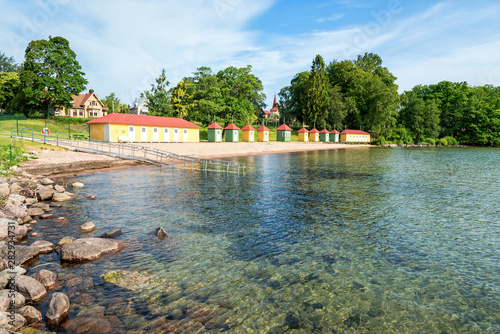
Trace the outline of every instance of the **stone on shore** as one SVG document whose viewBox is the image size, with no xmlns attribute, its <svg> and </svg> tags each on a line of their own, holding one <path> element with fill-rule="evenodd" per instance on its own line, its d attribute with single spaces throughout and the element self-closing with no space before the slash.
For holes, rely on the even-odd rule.
<svg viewBox="0 0 500 334">
<path fill-rule="evenodd" d="M 40 240 L 36 241 L 30 246 L 38 248 L 39 254 L 47 254 L 53 252 L 54 248 L 55 247 L 53 243 L 43 240 Z"/>
<path fill-rule="evenodd" d="M 49 206 L 52 208 L 56 207 L 57 208 L 63 207 L 62 206 L 62 204 L 60 203 L 51 202 L 50 204 L 49 202 Z"/>
<path fill-rule="evenodd" d="M 43 319 L 41 312 L 37 310 L 37 309 L 30 305 L 26 305 L 18 310 L 18 313 L 26 319 L 27 325 L 30 325 L 39 322 L 41 322 Z"/>
<path fill-rule="evenodd" d="M 36 182 L 31 180 L 26 181 L 22 182 L 19 185 L 24 189 L 36 190 L 38 186 Z"/>
<path fill-rule="evenodd" d="M 9 202 L 17 206 L 21 206 L 24 204 L 26 197 L 19 194 L 10 194 L 7 199 L 7 202 Z"/>
<path fill-rule="evenodd" d="M 10 240 L 9 236 L 9 232 L 14 235 L 14 239 L 15 241 L 19 240 L 23 238 L 27 235 L 29 229 L 25 226 L 21 225 L 17 222 L 16 221 L 5 218 L 0 218 L 0 241 L 5 240 Z M 9 230 L 9 226 L 11 226 L 10 228 Z"/>
<path fill-rule="evenodd" d="M 92 232 L 95 228 L 95 226 L 93 222 L 91 221 L 89 221 L 80 226 L 80 232 L 85 233 Z"/>
<path fill-rule="evenodd" d="M 56 287 L 58 283 L 58 275 L 54 272 L 47 270 L 43 269 L 38 272 L 30 276 L 41 283 L 42 283 L 46 290 L 48 290 L 52 289 Z"/>
<path fill-rule="evenodd" d="M 49 187 L 39 185 L 37 189 L 37 196 L 40 201 L 47 201 L 51 200 L 55 192 L 55 190 Z"/>
<path fill-rule="evenodd" d="M 108 238 L 113 239 L 123 234 L 123 233 L 120 229 L 116 229 L 116 228 L 107 232 L 100 236 L 100 238 Z"/>
<path fill-rule="evenodd" d="M 60 253 L 61 260 L 71 262 L 80 262 L 94 260 L 107 253 L 119 251 L 122 244 L 114 240 L 101 238 L 84 238 L 82 239 L 78 239 L 71 243 L 62 246 Z"/>
<path fill-rule="evenodd" d="M 37 303 L 41 301 L 45 297 L 47 292 L 45 288 L 42 283 L 31 277 L 22 275 L 18 275 L 15 280 L 10 282 L 9 286 L 24 295 L 27 302 L 32 303 Z"/>
<path fill-rule="evenodd" d="M 19 185 L 16 183 L 12 183 L 9 187 L 11 193 L 18 193 L 22 190 L 24 189 Z"/>
<path fill-rule="evenodd" d="M 26 319 L 19 314 L 14 314 L 14 319 L 11 319 L 10 314 L 4 312 L 0 312 L 0 328 L 4 326 L 7 330 L 16 332 L 18 330 L 26 325 Z"/>
<path fill-rule="evenodd" d="M 65 188 L 59 185 L 55 185 L 54 188 L 57 193 L 63 193 L 65 192 Z"/>
<path fill-rule="evenodd" d="M 164 231 L 163 227 L 159 227 L 156 232 L 156 236 L 160 239 L 164 239 L 169 238 L 169 236 L 165 230 Z"/>
<path fill-rule="evenodd" d="M 15 245 L 15 265 L 21 265 L 38 255 L 38 249 L 34 247 L 29 246 Z M 4 270 L 4 269 L 8 268 L 8 264 L 7 260 L 9 252 L 8 245 L 0 243 L 0 270 Z"/>
<path fill-rule="evenodd" d="M 63 245 L 71 243 L 75 241 L 76 239 L 73 237 L 66 236 L 64 237 L 58 242 L 57 247 L 62 247 Z"/>
<path fill-rule="evenodd" d="M 79 188 L 83 188 L 84 186 L 84 184 L 80 182 L 76 182 L 72 184 L 72 188 L 76 189 Z"/>
<path fill-rule="evenodd" d="M 40 216 L 44 214 L 46 212 L 43 209 L 35 207 L 31 207 L 27 212 L 29 216 L 34 217 Z"/>
<path fill-rule="evenodd" d="M 53 182 L 52 180 L 48 178 L 44 178 L 39 182 L 43 185 L 49 185 L 54 184 L 54 180 Z"/>
<path fill-rule="evenodd" d="M 69 312 L 70 306 L 69 298 L 66 294 L 57 292 L 53 294 L 51 299 L 49 305 L 45 318 L 46 321 L 49 325 L 56 326 L 60 324 L 64 321 L 67 316 Z"/>
<path fill-rule="evenodd" d="M 49 204 L 40 202 L 38 202 L 31 205 L 30 208 L 39 208 L 46 212 L 48 212 L 52 210 Z"/>
<path fill-rule="evenodd" d="M 57 202 L 62 202 L 69 201 L 73 198 L 65 192 L 66 193 L 54 193 L 52 197 L 52 201 Z"/>
<path fill-rule="evenodd" d="M 0 184 L 0 196 L 1 198 L 5 197 L 10 194 L 10 189 L 8 184 L 4 183 L 2 184 Z"/>
<path fill-rule="evenodd" d="M 2 289 L 4 290 L 0 290 L 0 312 L 5 312 L 9 307 L 11 301 L 14 301 L 14 307 L 17 309 L 25 305 L 26 301 L 24 296 L 20 293 L 16 291 L 13 292 L 8 289 Z"/>
<path fill-rule="evenodd" d="M 4 208 L 4 210 L 10 213 L 16 217 L 18 217 L 22 219 L 28 215 L 27 212 L 27 210 L 19 206 L 17 206 L 11 203 L 7 203 Z"/>
<path fill-rule="evenodd" d="M 16 266 L 11 270 L 10 268 L 6 269 L 1 272 L 0 273 L 0 289 L 4 289 L 7 285 L 10 279 L 16 276 L 17 275 L 22 275 L 26 273 L 26 271 L 23 267 Z"/>
</svg>

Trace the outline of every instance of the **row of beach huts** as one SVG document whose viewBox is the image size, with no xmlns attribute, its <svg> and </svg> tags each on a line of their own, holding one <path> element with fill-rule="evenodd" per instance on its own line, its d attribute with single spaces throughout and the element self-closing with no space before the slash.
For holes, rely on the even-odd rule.
<svg viewBox="0 0 500 334">
<path fill-rule="evenodd" d="M 87 122 L 90 127 L 90 139 L 110 142 L 200 142 L 200 126 L 180 118 L 115 113 L 111 113 Z M 241 129 L 234 124 L 230 124 L 224 128 L 215 122 L 207 127 L 207 138 L 209 142 L 234 142 L 240 141 L 240 130 L 242 142 L 268 142 L 270 138 L 270 130 L 263 125 L 256 129 L 249 124 Z M 370 143 L 370 134 L 364 131 L 347 129 L 341 132 L 324 130 L 320 131 L 316 129 L 309 130 L 302 128 L 297 133 L 299 142 L 343 142 Z M 292 129 L 285 124 L 277 128 L 276 141 L 290 142 L 292 137 Z"/>
</svg>

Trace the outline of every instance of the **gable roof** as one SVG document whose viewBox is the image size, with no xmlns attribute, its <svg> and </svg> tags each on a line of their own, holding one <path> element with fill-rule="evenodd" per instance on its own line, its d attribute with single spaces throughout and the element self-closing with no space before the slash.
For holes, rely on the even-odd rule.
<svg viewBox="0 0 500 334">
<path fill-rule="evenodd" d="M 107 123 L 116 124 L 138 125 L 151 126 L 169 127 L 190 128 L 194 128 L 198 129 L 200 127 L 186 120 L 179 118 L 157 116 L 139 115 L 133 114 L 111 113 L 107 115 L 87 122 L 89 124 Z"/>
<path fill-rule="evenodd" d="M 308 132 L 312 133 L 319 133 L 319 131 L 317 129 L 314 128 Z"/>
<path fill-rule="evenodd" d="M 233 123 L 229 125 L 224 128 L 224 130 L 240 130 L 240 128 L 238 127 Z"/>
<path fill-rule="evenodd" d="M 366 135 L 370 135 L 369 133 L 359 130 L 353 130 L 347 129 L 343 131 L 342 130 L 341 134 L 351 134 Z"/>
<path fill-rule="evenodd" d="M 215 122 L 210 125 L 205 128 L 209 129 L 223 129 L 222 126 L 221 126 L 217 123 Z"/>
<path fill-rule="evenodd" d="M 292 129 L 285 124 L 283 124 L 275 130 L 279 131 L 292 131 Z"/>
<path fill-rule="evenodd" d="M 265 126 L 263 125 L 256 130 L 258 131 L 271 131 Z"/>
<path fill-rule="evenodd" d="M 268 115 L 272 114 L 267 110 L 263 110 L 263 113 L 267 115 Z"/>
<path fill-rule="evenodd" d="M 73 100 L 73 107 L 76 108 L 80 107 L 84 107 L 85 104 L 92 95 L 96 95 L 95 96 L 97 100 L 102 106 L 103 108 L 107 108 L 97 96 L 95 93 L 88 93 L 86 94 L 81 94 L 75 95 L 77 94 L 71 95 L 71 96 Z"/>
<path fill-rule="evenodd" d="M 302 129 L 298 130 L 298 133 L 309 133 L 309 131 L 303 127 Z"/>
<path fill-rule="evenodd" d="M 273 108 L 272 106 L 271 111 L 278 111 L 276 96 L 276 93 L 274 97 Z"/>
<path fill-rule="evenodd" d="M 339 133 L 335 128 L 334 130 L 329 133 L 333 134 L 339 134 Z"/>
<path fill-rule="evenodd" d="M 329 134 L 330 132 L 328 130 L 324 129 L 321 131 L 319 132 L 324 134 L 327 133 Z"/>
<path fill-rule="evenodd" d="M 255 130 L 251 125 L 247 124 L 246 126 L 241 129 L 241 130 L 246 131 L 251 131 Z"/>
</svg>

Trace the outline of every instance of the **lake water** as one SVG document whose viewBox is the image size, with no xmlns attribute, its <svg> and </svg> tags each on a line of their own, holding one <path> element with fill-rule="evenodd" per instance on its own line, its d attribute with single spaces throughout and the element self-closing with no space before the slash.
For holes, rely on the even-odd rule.
<svg viewBox="0 0 500 334">
<path fill-rule="evenodd" d="M 232 160 L 248 163 L 245 176 L 210 172 L 173 170 L 169 168 L 140 168 L 85 175 L 64 180 L 84 182 L 87 187 L 75 191 L 77 198 L 56 211 L 55 217 L 65 214 L 70 221 L 61 228 L 58 223 L 47 221 L 39 229 L 41 238 L 56 242 L 64 235 L 79 237 L 78 226 L 90 219 L 97 225 L 94 237 L 116 226 L 125 232 L 119 239 L 127 242 L 127 249 L 90 263 L 60 267 L 48 263 L 57 261 L 57 254 L 40 257 L 39 267 L 58 271 L 72 302 L 70 317 L 95 316 L 118 332 L 141 329 L 150 333 L 187 329 L 203 332 L 264 333 L 500 333 L 500 149 L 428 148 L 371 148 L 241 157 Z M 121 269 L 122 280 L 115 284 L 103 282 L 102 274 Z M 154 235 L 154 229 L 163 226 L 174 241 L 158 241 Z M 97 200 L 84 199 L 87 193 L 96 194 Z"/>
</svg>

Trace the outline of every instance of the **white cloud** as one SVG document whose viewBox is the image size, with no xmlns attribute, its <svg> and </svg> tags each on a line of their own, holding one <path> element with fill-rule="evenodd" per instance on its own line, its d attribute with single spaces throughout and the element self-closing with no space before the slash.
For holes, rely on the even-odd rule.
<svg viewBox="0 0 500 334">
<path fill-rule="evenodd" d="M 316 19 L 315 21 L 319 23 L 328 22 L 328 21 L 332 22 L 340 20 L 344 15 L 345 14 L 335 14 L 329 17 L 324 17 Z"/>
</svg>

